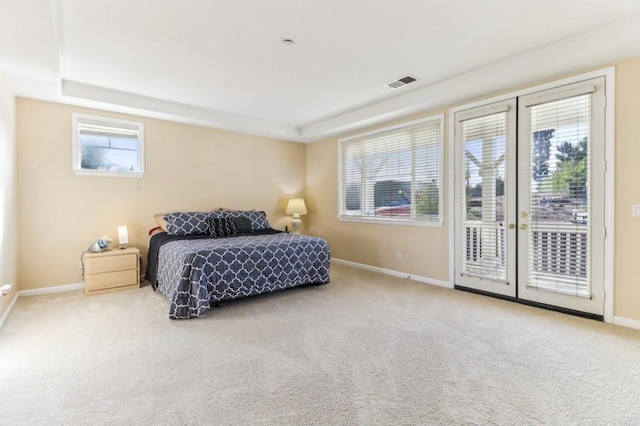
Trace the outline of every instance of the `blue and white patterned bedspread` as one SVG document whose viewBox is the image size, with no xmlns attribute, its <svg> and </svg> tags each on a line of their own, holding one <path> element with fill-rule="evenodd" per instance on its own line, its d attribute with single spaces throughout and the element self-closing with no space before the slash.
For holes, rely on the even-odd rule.
<svg viewBox="0 0 640 426">
<path fill-rule="evenodd" d="M 157 278 L 159 290 L 169 298 L 171 303 L 169 315 L 172 319 L 197 317 L 208 311 L 214 302 L 254 295 L 312 283 L 319 284 L 329 282 L 330 254 L 327 242 L 321 238 L 283 233 L 278 234 L 242 236 L 225 238 L 173 241 L 165 244 L 159 248 Z"/>
</svg>

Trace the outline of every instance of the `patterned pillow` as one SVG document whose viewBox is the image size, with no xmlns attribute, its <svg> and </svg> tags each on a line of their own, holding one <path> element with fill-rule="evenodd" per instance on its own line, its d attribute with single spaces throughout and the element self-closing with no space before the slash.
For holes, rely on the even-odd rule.
<svg viewBox="0 0 640 426">
<path fill-rule="evenodd" d="M 253 230 L 251 222 L 247 217 L 233 217 L 235 218 L 231 218 L 231 219 L 235 225 L 238 234 L 248 234 L 253 233 Z"/>
<path fill-rule="evenodd" d="M 226 215 L 233 218 L 242 217 L 248 218 L 250 220 L 253 231 L 271 228 L 271 227 L 266 217 L 266 213 L 263 211 L 257 211 L 253 210 L 249 211 L 227 210 L 229 211 L 225 211 Z"/>
<path fill-rule="evenodd" d="M 232 218 L 222 217 L 210 217 L 209 220 L 210 235 L 216 237 L 225 237 L 235 235 L 237 234 L 236 226 Z"/>
<path fill-rule="evenodd" d="M 209 225 L 208 221 L 209 213 L 199 212 L 178 212 L 174 213 L 171 213 L 165 216 L 167 223 L 167 235 L 182 235 L 205 234 L 209 233 Z"/>
<path fill-rule="evenodd" d="M 221 209 L 217 210 L 216 210 L 209 213 L 209 217 L 212 218 L 223 218 L 228 217 L 226 213 L 226 212 Z"/>
</svg>

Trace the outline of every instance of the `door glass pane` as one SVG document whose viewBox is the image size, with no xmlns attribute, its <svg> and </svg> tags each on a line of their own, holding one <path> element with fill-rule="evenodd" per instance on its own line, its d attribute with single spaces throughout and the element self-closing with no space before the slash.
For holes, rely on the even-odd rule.
<svg viewBox="0 0 640 426">
<path fill-rule="evenodd" d="M 497 281 L 507 281 L 506 270 L 506 257 L 507 249 L 505 224 L 506 188 L 506 157 L 507 111 L 462 121 L 462 165 L 464 176 L 459 193 L 464 195 L 462 218 L 462 235 L 458 235 L 462 249 L 458 267 L 463 274 L 477 275 Z"/>
<path fill-rule="evenodd" d="M 530 258 L 527 286 L 559 293 L 588 296 L 589 252 L 588 248 L 589 222 L 590 116 L 591 94 L 586 94 L 530 107 L 531 132 L 530 137 L 530 188 L 529 211 L 531 215 L 529 247 Z"/>
</svg>

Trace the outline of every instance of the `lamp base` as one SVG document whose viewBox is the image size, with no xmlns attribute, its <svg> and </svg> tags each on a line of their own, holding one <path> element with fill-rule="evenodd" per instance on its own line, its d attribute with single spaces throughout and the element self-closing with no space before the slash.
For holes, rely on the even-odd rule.
<svg viewBox="0 0 640 426">
<path fill-rule="evenodd" d="M 292 225 L 292 233 L 295 235 L 300 235 L 300 233 L 302 222 L 300 218 L 294 216 L 292 220 L 291 227 Z"/>
</svg>

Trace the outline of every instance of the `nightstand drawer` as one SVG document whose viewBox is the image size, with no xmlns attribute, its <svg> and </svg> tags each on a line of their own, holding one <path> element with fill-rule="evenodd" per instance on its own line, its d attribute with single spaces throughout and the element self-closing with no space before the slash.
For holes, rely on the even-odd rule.
<svg viewBox="0 0 640 426">
<path fill-rule="evenodd" d="M 138 255 L 134 253 L 130 254 L 96 257 L 87 257 L 85 260 L 85 274 L 98 274 L 110 272 L 128 270 L 133 269 L 137 269 L 138 265 Z"/>
<path fill-rule="evenodd" d="M 129 270 L 87 275 L 85 278 L 85 292 L 89 292 L 101 290 L 138 284 L 138 269 Z"/>
</svg>

